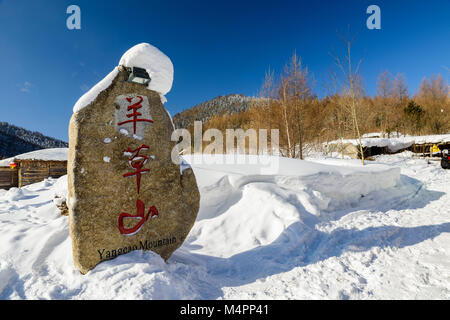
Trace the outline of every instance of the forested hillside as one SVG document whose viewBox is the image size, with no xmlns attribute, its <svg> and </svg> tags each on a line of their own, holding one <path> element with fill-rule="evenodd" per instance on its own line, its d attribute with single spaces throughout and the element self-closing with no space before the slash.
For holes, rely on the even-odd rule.
<svg viewBox="0 0 450 320">
<path fill-rule="evenodd" d="M 188 109 L 176 114 L 173 118 L 174 123 L 176 128 L 187 128 L 193 125 L 194 121 L 201 121 L 205 124 L 212 116 L 219 116 L 242 112 L 246 110 L 255 102 L 261 100 L 260 98 L 248 97 L 241 94 L 230 94 L 226 96 L 220 96 L 194 106 Z"/>
<path fill-rule="evenodd" d="M 12 125 L 6 122 L 0 122 L 0 158 L 5 158 L 36 150 L 49 148 L 68 147 L 68 143 L 57 139 L 46 136 L 39 132 L 26 130 L 26 129 Z"/>
</svg>

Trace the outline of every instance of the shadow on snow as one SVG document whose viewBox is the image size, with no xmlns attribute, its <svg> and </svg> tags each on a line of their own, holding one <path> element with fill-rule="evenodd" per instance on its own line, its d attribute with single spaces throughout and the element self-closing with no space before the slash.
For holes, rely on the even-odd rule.
<svg viewBox="0 0 450 320">
<path fill-rule="evenodd" d="M 170 261 L 204 266 L 212 281 L 210 290 L 204 290 L 205 299 L 213 299 L 221 296 L 221 287 L 246 285 L 262 278 L 289 271 L 297 267 L 302 267 L 334 257 L 338 257 L 345 252 L 363 252 L 375 247 L 384 248 L 402 248 L 414 245 L 436 237 L 443 233 L 450 233 L 450 223 L 412 227 L 382 226 L 363 229 L 337 229 L 329 233 L 316 230 L 315 225 L 319 222 L 317 218 L 306 210 L 299 201 L 295 205 L 301 217 L 301 221 L 292 224 L 272 243 L 239 253 L 227 258 L 216 257 L 188 252 L 199 247 L 185 242 L 184 249 L 175 254 Z M 421 182 L 410 177 L 402 176 L 403 183 L 417 186 L 409 195 L 395 201 L 390 201 L 375 209 L 364 208 L 371 204 L 362 197 L 359 205 L 348 210 L 341 211 L 329 220 L 334 220 L 357 210 L 366 210 L 378 212 L 386 212 L 390 210 L 401 210 L 423 208 L 432 201 L 439 199 L 444 193 L 424 189 Z"/>
</svg>

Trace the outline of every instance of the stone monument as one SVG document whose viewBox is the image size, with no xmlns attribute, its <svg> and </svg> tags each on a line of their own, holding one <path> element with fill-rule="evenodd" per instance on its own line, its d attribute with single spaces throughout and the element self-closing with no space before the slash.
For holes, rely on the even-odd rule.
<svg viewBox="0 0 450 320">
<path fill-rule="evenodd" d="M 129 50 L 115 69 L 103 80 L 82 97 L 76 105 L 69 127 L 68 188 L 69 226 L 72 242 L 74 263 L 83 274 L 94 268 L 98 263 L 135 250 L 151 250 L 167 260 L 176 249 L 180 247 L 195 222 L 199 207 L 200 196 L 192 168 L 180 170 L 180 165 L 172 162 L 171 152 L 176 143 L 171 141 L 171 135 L 174 129 L 173 122 L 163 104 L 165 91 L 155 92 L 162 85 L 153 83 L 161 74 L 170 80 L 169 91 L 171 86 L 170 65 L 162 52 L 147 44 L 140 44 Z M 150 83 L 144 84 L 131 81 L 134 66 L 148 71 Z M 161 62 L 165 66 L 158 76 L 157 64 Z"/>
</svg>

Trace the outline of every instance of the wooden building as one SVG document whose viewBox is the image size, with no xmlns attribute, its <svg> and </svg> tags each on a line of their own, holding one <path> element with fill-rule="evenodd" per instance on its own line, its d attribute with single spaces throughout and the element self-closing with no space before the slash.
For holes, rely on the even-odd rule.
<svg viewBox="0 0 450 320">
<path fill-rule="evenodd" d="M 12 187 L 18 187 L 18 169 L 16 168 L 12 168 L 8 165 L 7 167 L 0 167 L 0 189 L 8 189 Z"/>
<path fill-rule="evenodd" d="M 62 176 L 67 174 L 67 161 L 38 160 L 18 160 L 18 187 L 26 186 L 27 185 L 42 181 L 47 178 L 58 178 Z"/>
<path fill-rule="evenodd" d="M 54 149 L 45 149 L 31 152 L 6 159 L 0 161 L 0 188 L 4 189 L 8 189 L 12 187 L 21 187 L 42 181 L 50 177 L 55 179 L 67 174 L 67 148 L 56 148 Z"/>
</svg>

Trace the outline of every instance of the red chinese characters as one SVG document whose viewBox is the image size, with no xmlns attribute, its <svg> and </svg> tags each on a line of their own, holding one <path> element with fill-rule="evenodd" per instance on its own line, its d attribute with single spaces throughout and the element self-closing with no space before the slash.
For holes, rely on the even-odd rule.
<svg viewBox="0 0 450 320">
<path fill-rule="evenodd" d="M 130 236 L 136 234 L 150 218 L 156 218 L 159 214 L 157 209 L 155 206 L 151 206 L 146 213 L 144 202 L 137 197 L 136 204 L 136 214 L 132 214 L 125 212 L 121 212 L 118 219 L 118 228 L 121 234 Z M 132 177 L 136 177 L 137 193 L 139 196 L 140 190 L 141 178 L 143 174 L 150 172 L 150 169 L 144 167 L 149 159 L 149 157 L 144 153 L 151 148 L 146 143 L 136 148 L 129 147 L 123 151 L 125 155 L 129 156 L 128 160 L 129 166 L 134 170 L 123 174 L 124 178 Z M 127 114 L 126 116 L 133 119 L 124 121 L 118 123 L 118 125 L 122 125 L 126 123 L 133 123 L 134 133 L 136 133 L 136 127 L 139 122 L 153 122 L 152 120 L 139 118 L 142 114 L 138 110 L 142 107 L 141 103 L 144 99 L 140 96 L 137 97 L 139 101 L 128 106 L 128 111 L 132 110 L 132 113 Z M 129 223 L 127 227 L 124 220 L 132 219 L 137 222 L 134 224 Z M 126 99 L 130 104 L 134 97 L 127 97 Z"/>
<path fill-rule="evenodd" d="M 136 215 L 132 215 L 128 213 L 123 212 L 119 215 L 118 224 L 119 229 L 122 234 L 129 235 L 133 235 L 137 233 L 148 219 L 158 216 L 158 212 L 155 206 L 151 206 L 146 215 L 145 212 L 145 204 L 139 199 L 137 199 L 136 204 Z M 140 220 L 133 227 L 127 228 L 124 225 L 124 218 L 130 218 Z"/>
<path fill-rule="evenodd" d="M 143 96 L 137 96 L 135 97 L 139 99 L 139 101 L 135 103 L 128 106 L 127 109 L 128 111 L 132 110 L 132 113 L 126 114 L 127 118 L 133 118 L 130 120 L 128 120 L 117 123 L 119 126 L 128 123 L 133 123 L 133 126 L 134 134 L 136 134 L 136 127 L 138 122 L 147 122 L 152 123 L 153 121 L 154 120 L 139 118 L 143 114 L 137 111 L 138 110 L 143 107 L 142 106 L 141 104 L 143 100 Z M 127 97 L 126 100 L 130 103 L 132 102 L 133 98 L 134 97 Z"/>
<path fill-rule="evenodd" d="M 137 193 L 139 194 L 140 190 L 140 186 L 141 174 L 146 173 L 150 171 L 149 169 L 142 169 L 144 165 L 147 161 L 148 157 L 140 154 L 141 149 L 142 150 L 148 150 L 149 148 L 150 147 L 144 144 L 138 148 L 134 150 L 130 148 L 129 148 L 123 152 L 125 152 L 129 153 L 133 156 L 129 158 L 129 164 L 135 171 L 123 174 L 123 177 L 127 177 L 136 176 L 137 182 Z"/>
</svg>

